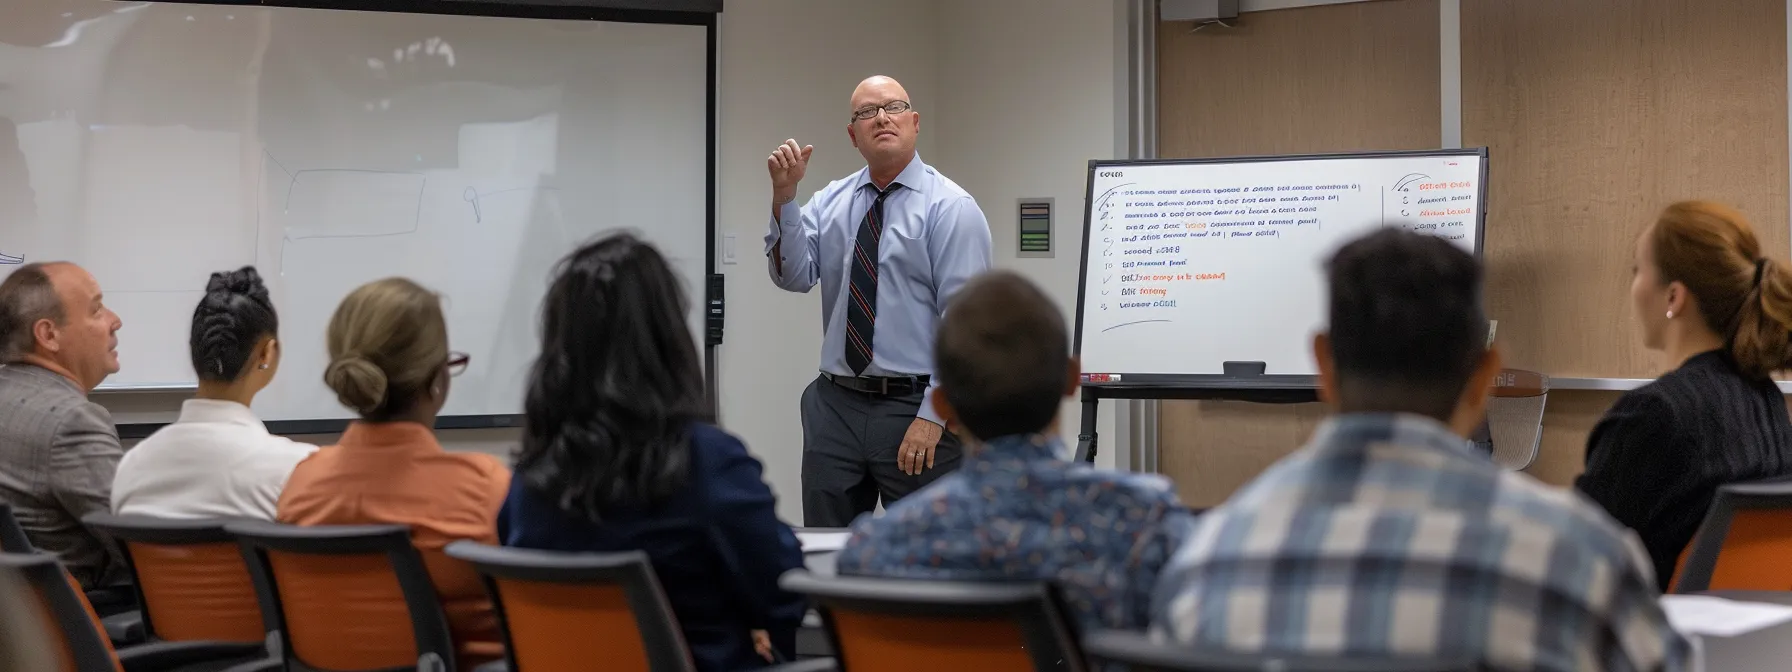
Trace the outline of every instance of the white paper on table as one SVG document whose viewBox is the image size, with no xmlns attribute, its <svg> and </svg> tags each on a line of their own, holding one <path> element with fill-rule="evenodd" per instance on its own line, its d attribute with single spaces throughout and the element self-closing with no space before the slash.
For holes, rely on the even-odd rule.
<svg viewBox="0 0 1792 672">
<path fill-rule="evenodd" d="M 1731 637 L 1776 625 L 1792 619 L 1792 606 L 1764 603 L 1738 601 L 1704 595 L 1666 595 L 1661 598 L 1661 605 L 1672 627 L 1683 634 Z"/>
<path fill-rule="evenodd" d="M 795 532 L 804 553 L 828 552 L 839 551 L 843 549 L 850 534 L 849 532 Z"/>
</svg>

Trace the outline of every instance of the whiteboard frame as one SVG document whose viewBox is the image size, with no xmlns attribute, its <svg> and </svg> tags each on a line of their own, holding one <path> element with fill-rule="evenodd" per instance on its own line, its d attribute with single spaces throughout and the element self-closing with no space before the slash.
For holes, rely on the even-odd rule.
<svg viewBox="0 0 1792 672">
<path fill-rule="evenodd" d="M 690 306 L 708 316 L 711 305 L 710 279 L 716 277 L 716 203 L 717 199 L 719 14 L 723 0 L 438 0 L 429 3 L 416 0 L 260 0 L 260 5 L 347 11 L 379 11 L 414 14 L 463 15 L 523 19 L 549 19 L 694 26 L 706 28 L 706 55 L 705 260 L 703 286 L 691 288 Z M 516 428 L 524 425 L 523 414 L 438 415 L 435 429 Z M 266 420 L 267 431 L 279 435 L 335 434 L 344 431 L 353 419 Z M 703 344 L 705 390 L 711 414 L 718 417 L 716 348 L 722 340 L 719 333 L 705 336 Z M 100 386 L 95 393 L 150 393 L 193 390 L 196 386 Z M 122 423 L 115 426 L 122 439 L 143 438 L 171 422 L 152 423 Z M 242 4 L 225 0 L 186 0 L 194 4 Z"/>
<path fill-rule="evenodd" d="M 1085 398 L 1176 398 L 1225 399 L 1282 403 L 1315 400 L 1318 388 L 1317 375 L 1279 375 L 1235 376 L 1223 374 L 1168 374 L 1112 372 L 1119 381 L 1082 383 Z M 1093 221 L 1092 216 L 1093 189 L 1098 170 L 1117 167 L 1256 163 L 1277 161 L 1442 157 L 1476 157 L 1480 161 L 1477 223 L 1473 252 L 1477 261 L 1483 258 L 1487 206 L 1488 152 L 1486 147 L 1456 149 L 1408 150 L 1178 159 L 1090 160 L 1086 177 L 1084 217 L 1079 265 L 1074 351 L 1080 358 L 1083 340 L 1090 245 Z"/>
</svg>

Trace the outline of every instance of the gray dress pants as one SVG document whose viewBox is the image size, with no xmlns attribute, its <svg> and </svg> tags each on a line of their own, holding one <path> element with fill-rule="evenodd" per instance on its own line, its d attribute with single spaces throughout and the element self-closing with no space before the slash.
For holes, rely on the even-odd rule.
<svg viewBox="0 0 1792 672">
<path fill-rule="evenodd" d="M 885 507 L 958 467 L 961 456 L 961 444 L 951 432 L 943 432 L 934 453 L 934 466 L 918 475 L 903 474 L 898 468 L 897 451 L 917 413 L 923 397 L 921 390 L 905 395 L 875 395 L 845 388 L 819 376 L 805 391 L 800 402 L 804 440 L 802 470 L 804 527 L 846 527 L 859 515 L 874 510 L 880 496 Z"/>
</svg>

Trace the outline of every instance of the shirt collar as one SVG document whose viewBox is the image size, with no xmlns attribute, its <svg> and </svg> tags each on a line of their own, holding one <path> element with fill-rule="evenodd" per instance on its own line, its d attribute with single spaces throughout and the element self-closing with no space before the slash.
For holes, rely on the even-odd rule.
<svg viewBox="0 0 1792 672">
<path fill-rule="evenodd" d="M 380 449 L 406 449 L 438 452 L 442 449 L 432 430 L 424 425 L 413 422 L 373 422 L 357 421 L 351 423 L 338 442 L 340 446 L 351 449 L 363 448 Z"/>
<path fill-rule="evenodd" d="M 249 426 L 266 431 L 265 424 L 246 406 L 232 401 L 194 398 L 184 401 L 176 423 L 222 423 Z"/>
<path fill-rule="evenodd" d="M 903 170 L 898 175 L 892 183 L 905 188 L 920 190 L 922 179 L 926 173 L 927 168 L 917 152 Z M 876 187 L 871 179 L 870 170 L 868 166 L 859 172 L 855 189 L 861 189 L 868 186 L 875 191 Z"/>
<path fill-rule="evenodd" d="M 1491 457 L 1435 419 L 1413 414 L 1382 414 L 1361 413 L 1339 415 L 1325 421 L 1314 433 L 1311 444 L 1321 451 L 1336 450 L 1358 450 L 1375 445 L 1394 445 L 1435 450 L 1458 457 L 1491 463 Z"/>
<path fill-rule="evenodd" d="M 1015 460 L 1025 462 L 1062 460 L 1061 442 L 1058 437 L 1039 434 L 1019 434 L 1001 437 L 980 443 L 973 451 L 968 451 L 964 459 L 968 463 L 1009 460 Z"/>
</svg>

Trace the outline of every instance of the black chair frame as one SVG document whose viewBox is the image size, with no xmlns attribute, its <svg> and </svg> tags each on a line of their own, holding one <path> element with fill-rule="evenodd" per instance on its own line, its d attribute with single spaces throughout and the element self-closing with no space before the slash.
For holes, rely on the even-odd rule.
<svg viewBox="0 0 1792 672">
<path fill-rule="evenodd" d="M 1792 509 L 1792 480 L 1777 480 L 1727 484 L 1719 488 L 1707 513 L 1694 537 L 1690 552 L 1672 588 L 1673 593 L 1694 593 L 1708 590 L 1718 559 L 1728 535 L 1731 522 L 1739 511 L 1766 509 Z"/>
<path fill-rule="evenodd" d="M 1143 633 L 1105 630 L 1087 634 L 1081 642 L 1092 666 L 1120 665 L 1137 672 L 1476 672 L 1481 668 L 1471 659 L 1447 659 L 1332 657 L 1253 654 L 1213 651 L 1157 643 Z"/>
<path fill-rule="evenodd" d="M 809 596 L 821 615 L 832 648 L 837 653 L 842 651 L 832 611 L 836 607 L 863 613 L 916 618 L 983 618 L 1009 620 L 1017 623 L 1036 672 L 1083 672 L 1085 665 L 1076 630 L 1057 588 L 1048 582 L 993 582 L 939 581 L 854 577 L 821 577 L 804 570 L 792 570 L 779 580 L 785 590 Z M 838 670 L 850 672 L 843 658 L 838 661 Z"/>
<path fill-rule="evenodd" d="M 395 672 L 415 670 L 427 672 L 456 672 L 456 651 L 446 618 L 426 567 L 411 540 L 409 527 L 401 525 L 325 526 L 295 526 L 255 521 L 226 523 L 225 530 L 238 541 L 250 568 L 265 616 L 279 632 L 280 656 L 288 672 L 335 672 L 312 667 L 295 657 L 277 586 L 278 581 L 267 553 L 273 552 L 318 556 L 341 555 L 384 555 L 396 574 L 410 617 L 419 663 L 415 666 L 356 672 Z"/>
</svg>

